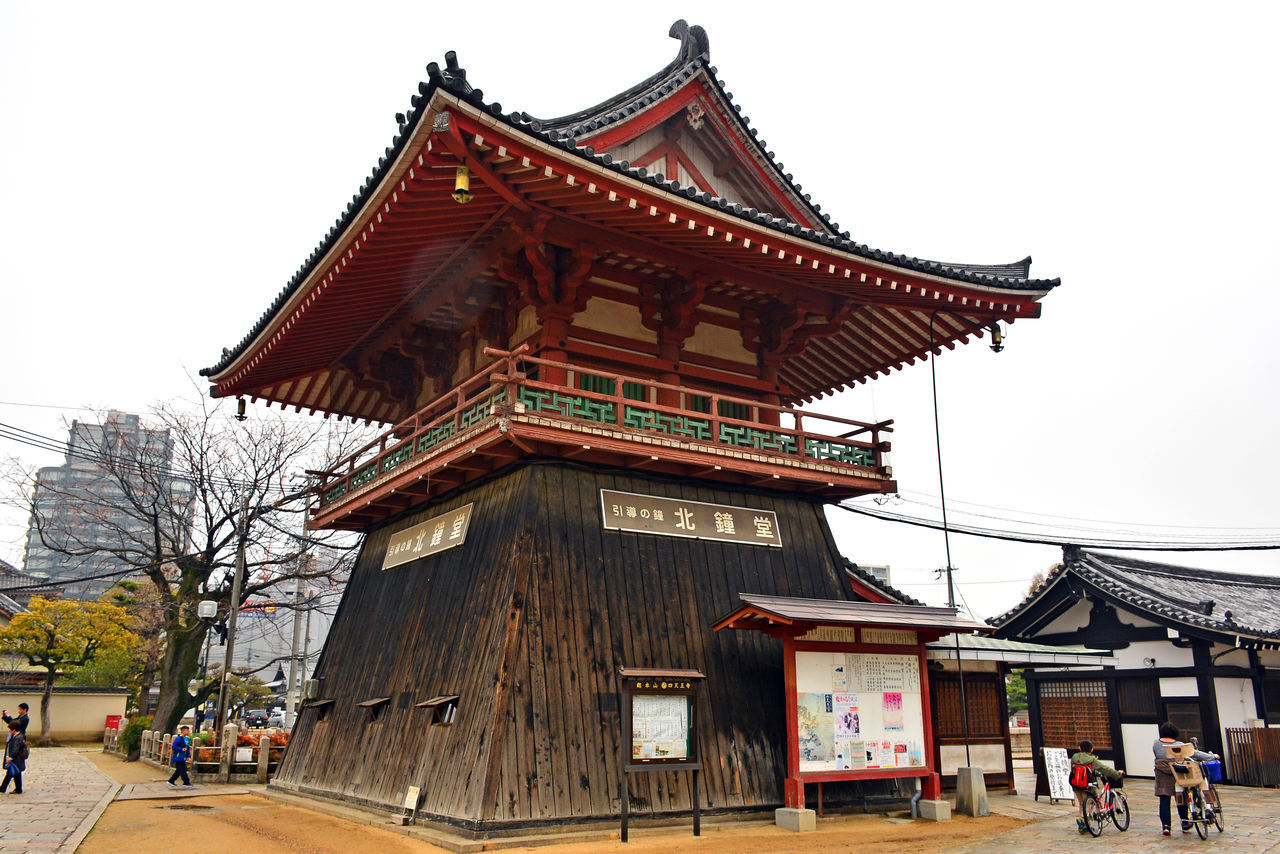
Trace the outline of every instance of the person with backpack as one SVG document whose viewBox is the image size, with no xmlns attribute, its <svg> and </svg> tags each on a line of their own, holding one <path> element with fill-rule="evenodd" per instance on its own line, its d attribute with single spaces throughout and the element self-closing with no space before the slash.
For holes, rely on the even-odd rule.
<svg viewBox="0 0 1280 854">
<path fill-rule="evenodd" d="M 6 744 L 4 762 L 6 773 L 0 785 L 0 793 L 5 793 L 11 780 L 14 782 L 14 794 L 23 794 L 22 781 L 22 774 L 25 769 L 25 764 L 30 754 L 29 747 L 23 734 L 19 723 L 15 719 L 9 723 L 10 734 Z"/>
<path fill-rule="evenodd" d="M 1104 777 L 1116 788 L 1123 788 L 1123 774 L 1102 762 L 1093 752 L 1092 742 L 1086 739 L 1080 742 L 1079 751 L 1070 757 L 1071 764 L 1070 783 L 1081 806 L 1081 817 L 1077 821 L 1079 830 L 1084 833 L 1085 827 L 1084 817 L 1085 799 L 1084 795 L 1091 784 L 1095 774 Z"/>
<path fill-rule="evenodd" d="M 171 742 L 171 758 L 174 770 L 168 781 L 169 786 L 176 787 L 176 780 L 181 777 L 184 787 L 192 787 L 187 768 L 191 753 L 191 742 L 189 737 L 190 727 L 183 724 L 179 729 L 179 733 Z"/>
</svg>

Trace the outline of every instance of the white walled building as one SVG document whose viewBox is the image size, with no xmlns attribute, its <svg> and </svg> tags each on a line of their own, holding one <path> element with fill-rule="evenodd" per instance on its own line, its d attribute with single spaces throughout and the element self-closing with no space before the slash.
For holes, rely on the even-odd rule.
<svg viewBox="0 0 1280 854">
<path fill-rule="evenodd" d="M 1203 748 L 1226 755 L 1229 776 L 1232 762 L 1227 729 L 1280 724 L 1280 577 L 1208 571 L 1103 554 L 1067 546 L 1062 564 L 1016 608 L 990 621 L 998 627 L 997 636 L 1056 646 L 1084 646 L 1112 651 L 1115 665 L 1082 670 L 1030 669 L 1026 672 L 1033 747 L 1038 759 L 1040 746 L 1074 748 L 1082 737 L 1093 741 L 1097 752 L 1130 775 L 1152 776 L 1154 759 L 1151 747 L 1160 721 L 1175 722 L 1184 738 L 1198 737 Z"/>
</svg>

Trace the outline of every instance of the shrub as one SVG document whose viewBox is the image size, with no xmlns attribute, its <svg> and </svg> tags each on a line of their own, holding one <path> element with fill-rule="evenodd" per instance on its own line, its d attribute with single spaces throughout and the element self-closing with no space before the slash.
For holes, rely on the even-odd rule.
<svg viewBox="0 0 1280 854">
<path fill-rule="evenodd" d="M 130 720 L 124 730 L 119 734 L 118 743 L 121 751 L 127 754 L 132 752 L 140 747 L 142 734 L 152 727 L 153 719 L 150 715 L 143 717 L 136 717 Z"/>
</svg>

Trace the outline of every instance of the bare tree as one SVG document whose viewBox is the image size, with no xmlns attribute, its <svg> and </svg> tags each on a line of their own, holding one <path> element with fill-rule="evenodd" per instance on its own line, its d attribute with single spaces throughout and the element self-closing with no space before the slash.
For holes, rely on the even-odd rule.
<svg viewBox="0 0 1280 854">
<path fill-rule="evenodd" d="M 67 558 L 100 564 L 105 558 L 118 567 L 113 573 L 141 578 L 150 583 L 163 637 L 157 672 L 160 688 L 154 715 L 156 728 L 172 731 L 185 711 L 217 691 L 216 681 L 190 688 L 200 669 L 200 654 L 211 625 L 197 616 L 197 603 L 204 598 L 218 601 L 220 616 L 229 613 L 242 504 L 248 507 L 244 536 L 245 572 L 237 606 L 288 579 L 323 579 L 340 572 L 356 540 L 351 534 L 305 531 L 306 487 L 297 477 L 306 469 L 327 469 L 361 438 L 362 431 L 324 421 L 304 421 L 268 411 L 238 424 L 215 402 L 202 401 L 197 407 L 156 406 L 142 435 L 104 429 L 77 436 L 74 464 L 95 466 L 103 475 L 89 486 L 43 477 L 33 484 L 32 517 L 44 545 Z M 51 497 L 76 503 L 76 525 L 54 525 L 46 510 Z"/>
</svg>

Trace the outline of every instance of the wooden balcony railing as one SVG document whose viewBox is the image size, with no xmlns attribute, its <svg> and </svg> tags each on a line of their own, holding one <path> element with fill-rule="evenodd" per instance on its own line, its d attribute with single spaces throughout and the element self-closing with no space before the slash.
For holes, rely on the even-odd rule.
<svg viewBox="0 0 1280 854">
<path fill-rule="evenodd" d="M 600 434 L 637 442 L 636 454 L 650 455 L 655 439 L 688 450 L 700 450 L 735 457 L 749 456 L 754 463 L 831 467 L 888 478 L 888 442 L 881 437 L 891 431 L 891 420 L 874 424 L 768 404 L 688 386 L 681 386 L 528 356 L 523 349 L 512 352 L 487 350 L 497 361 L 356 452 L 331 471 L 320 472 L 312 514 L 320 514 L 376 483 L 435 459 L 468 437 L 500 428 L 505 432 L 516 424 Z"/>
</svg>

